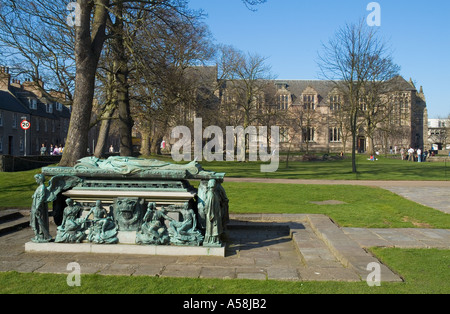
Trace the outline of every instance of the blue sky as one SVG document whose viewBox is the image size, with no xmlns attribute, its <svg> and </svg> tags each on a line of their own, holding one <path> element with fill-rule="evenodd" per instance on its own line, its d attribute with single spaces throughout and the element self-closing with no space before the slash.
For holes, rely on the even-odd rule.
<svg viewBox="0 0 450 314">
<path fill-rule="evenodd" d="M 246 52 L 256 53 L 268 58 L 267 63 L 272 66 L 272 72 L 279 79 L 318 79 L 317 54 L 321 47 L 321 42 L 327 42 L 337 29 L 349 22 L 355 22 L 371 14 L 366 9 L 371 0 L 269 0 L 264 4 L 257 6 L 257 12 L 249 11 L 241 0 L 189 0 L 189 6 L 193 9 L 203 9 L 208 16 L 205 20 L 211 31 L 216 43 L 227 44 Z M 450 0 L 430 0 L 426 1 L 412 0 L 379 0 L 381 11 L 381 20 L 380 33 L 391 45 L 395 62 L 401 66 L 401 74 L 406 80 L 413 79 L 417 88 L 423 86 L 427 101 L 429 117 L 433 118 L 450 114 L 450 99 L 447 95 L 450 89 Z"/>
</svg>

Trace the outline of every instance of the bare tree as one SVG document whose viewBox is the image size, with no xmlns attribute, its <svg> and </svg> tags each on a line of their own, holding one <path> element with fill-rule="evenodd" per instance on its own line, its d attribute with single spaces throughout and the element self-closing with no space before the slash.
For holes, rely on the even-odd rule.
<svg viewBox="0 0 450 314">
<path fill-rule="evenodd" d="M 221 79 L 226 82 L 226 90 L 232 100 L 232 103 L 240 114 L 240 118 L 245 129 L 258 119 L 258 112 L 264 104 L 265 98 L 264 92 L 268 81 L 273 80 L 273 76 L 271 72 L 271 67 L 265 63 L 267 59 L 256 54 L 245 54 L 229 46 L 220 46 L 221 56 L 220 62 L 222 75 Z"/>
<path fill-rule="evenodd" d="M 59 89 L 64 90 L 66 95 L 72 102 L 72 114 L 64 154 L 61 161 L 61 166 L 70 166 L 86 154 L 87 144 L 87 134 L 89 130 L 94 92 L 95 75 L 98 62 L 106 36 L 106 23 L 108 12 L 109 0 L 78 0 L 79 12 L 75 29 L 70 29 L 65 21 L 68 14 L 66 1 L 60 0 L 38 0 L 34 1 L 16 0 L 7 0 L 2 3 L 2 22 L 8 27 L 15 25 L 11 33 L 5 32 L 1 33 L 2 41 L 14 52 L 20 51 L 22 59 L 22 68 L 29 72 L 35 82 L 39 81 L 42 72 L 58 77 Z M 72 72 L 75 67 L 76 72 L 74 77 Z M 51 94 L 45 95 L 52 99 Z"/>
<path fill-rule="evenodd" d="M 117 91 L 114 78 L 115 68 L 114 69 L 115 63 L 110 61 L 114 60 L 111 56 L 111 47 L 107 47 L 103 52 L 97 71 L 96 90 L 96 101 L 94 104 L 91 121 L 91 128 L 100 122 L 100 126 L 97 140 L 94 151 L 94 156 L 98 158 L 102 157 L 105 151 L 107 138 L 110 133 L 112 122 L 117 111 L 117 100 L 116 91 Z"/>
<path fill-rule="evenodd" d="M 66 4 L 61 0 L 37 1 L 15 0 L 3 0 L 0 6 L 0 57 L 4 62 L 9 64 L 14 75 L 32 80 L 43 95 L 48 98 L 68 105 L 72 104 L 74 88 L 75 68 L 75 60 L 73 55 L 74 31 L 65 23 L 66 9 Z M 49 90 L 57 90 L 59 94 L 64 93 L 63 99 L 55 99 Z M 46 82 L 46 89 L 42 87 L 41 80 Z"/>
<path fill-rule="evenodd" d="M 388 94 L 397 87 L 391 83 L 391 79 L 399 73 L 399 67 L 395 64 L 394 64 L 390 56 L 384 58 L 376 54 L 370 62 L 370 72 L 371 76 L 364 86 L 360 101 L 362 117 L 363 117 L 365 125 L 366 136 L 368 140 L 368 154 L 371 155 L 375 153 L 374 140 L 375 131 L 384 124 L 388 122 L 390 117 L 393 113 L 394 107 Z"/>
<path fill-rule="evenodd" d="M 98 0 L 94 1 L 82 0 L 78 0 L 79 9 L 79 26 L 75 26 L 75 48 L 74 50 L 76 65 L 75 87 L 71 119 L 64 153 L 60 163 L 61 166 L 72 166 L 80 159 L 85 156 L 88 145 L 88 134 L 90 124 L 95 87 L 95 81 L 98 64 L 106 37 L 106 24 L 109 12 L 109 0 Z"/>
<path fill-rule="evenodd" d="M 268 1 L 266 0 L 242 0 L 242 1 L 247 7 L 248 8 L 253 11 L 255 10 L 255 6 L 259 5 L 264 3 Z"/>
<path fill-rule="evenodd" d="M 322 51 L 319 55 L 318 65 L 324 78 L 334 83 L 336 87 L 346 97 L 341 109 L 349 115 L 349 121 L 352 138 L 352 172 L 357 173 L 356 162 L 357 137 L 360 129 L 361 101 L 367 100 L 371 90 L 372 92 L 371 100 L 375 103 L 379 96 L 378 92 L 373 92 L 374 83 L 384 76 L 384 81 L 390 76 L 384 72 L 380 73 L 387 63 L 393 65 L 385 43 L 378 37 L 376 29 L 367 25 L 364 18 L 359 23 L 353 24 L 348 24 L 338 30 L 333 38 L 328 43 L 323 45 Z"/>
<path fill-rule="evenodd" d="M 178 125 L 188 125 L 193 122 L 194 116 L 202 112 L 201 106 L 206 103 L 197 97 L 201 94 L 201 75 L 197 75 L 194 67 L 211 58 L 213 51 L 211 47 L 208 29 L 200 21 L 200 16 L 192 13 L 180 14 L 168 8 L 165 12 L 161 12 L 157 21 L 150 19 L 138 30 L 131 47 L 132 62 L 134 69 L 132 81 L 132 115 L 138 125 L 142 138 L 141 153 L 145 155 L 160 153 L 160 144 L 171 126 Z"/>
<path fill-rule="evenodd" d="M 350 121 L 350 115 L 343 109 L 344 95 L 339 93 L 339 90 L 334 90 L 330 95 L 330 100 L 329 102 L 330 108 L 328 120 L 328 124 L 333 127 L 336 127 L 338 132 L 340 132 L 340 139 L 342 142 L 343 147 L 342 152 L 345 154 L 348 140 L 351 138 Z"/>
<path fill-rule="evenodd" d="M 87 140 L 94 100 L 96 74 L 99 60 L 105 43 L 108 37 L 123 28 L 123 19 L 122 13 L 126 11 L 139 10 L 156 13 L 152 17 L 161 18 L 166 18 L 159 15 L 159 9 L 163 7 L 174 8 L 186 8 L 187 1 L 181 0 L 77 0 L 76 22 L 74 28 L 67 27 L 67 2 L 63 0 L 2 0 L 2 18 L 7 17 L 2 21 L 6 31 L 2 35 L 10 36 L 4 41 L 10 50 L 3 50 L 10 57 L 18 51 L 22 54 L 23 59 L 32 65 L 26 69 L 32 76 L 33 80 L 39 81 L 42 71 L 42 65 L 48 60 L 47 69 L 58 77 L 61 89 L 65 91 L 72 104 L 72 114 L 64 154 L 60 166 L 72 166 L 81 158 L 85 156 L 88 145 Z M 127 70 L 122 63 L 116 76 L 116 80 L 124 83 L 123 90 L 119 90 L 118 98 L 122 103 L 127 104 Z M 128 135 L 131 125 L 129 118 L 129 106 L 120 106 L 121 115 Z M 59 43 L 63 43 L 60 50 L 65 54 L 73 56 L 66 59 L 54 55 L 56 44 L 61 37 Z M 266 1 L 264 0 L 242 0 L 250 8 Z M 19 22 L 14 32 L 8 32 L 8 27 L 15 19 Z M 124 61 L 122 48 L 116 55 L 116 60 Z M 112 22 L 116 27 L 110 28 L 110 34 L 107 30 L 107 22 Z M 33 51 L 27 49 L 34 45 L 42 49 Z M 118 47 L 123 44 L 120 37 L 116 37 Z M 57 39 L 53 42 L 49 41 L 52 37 Z M 188 9 L 181 13 L 187 15 Z M 5 10 L 9 10 L 8 15 L 4 14 Z M 27 27 L 27 20 L 32 27 Z M 20 66 L 18 72 L 24 71 Z M 21 34 L 22 41 L 18 40 Z"/>
</svg>

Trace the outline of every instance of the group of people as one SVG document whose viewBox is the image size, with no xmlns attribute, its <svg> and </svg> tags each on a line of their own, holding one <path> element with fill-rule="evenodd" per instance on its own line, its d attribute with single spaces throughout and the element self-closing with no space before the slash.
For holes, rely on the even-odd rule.
<svg viewBox="0 0 450 314">
<path fill-rule="evenodd" d="M 53 156 L 54 155 L 58 156 L 63 154 L 64 148 L 62 145 L 55 145 L 51 144 L 49 150 L 47 150 L 47 146 L 44 144 L 42 144 L 40 150 L 40 155 L 42 156 L 49 155 Z"/>
<path fill-rule="evenodd" d="M 402 147 L 400 151 L 402 160 L 404 160 L 414 162 L 425 162 L 428 156 L 432 154 L 431 151 L 432 150 L 428 151 L 426 150 L 424 151 L 420 148 L 415 149 L 411 147 L 407 150 L 403 148 Z"/>
<path fill-rule="evenodd" d="M 400 149 L 401 159 L 406 161 L 417 162 L 426 162 L 428 156 L 434 156 L 434 152 L 431 151 L 423 150 L 420 148 L 415 149 L 411 147 L 408 149 L 402 148 Z M 371 154 L 368 160 L 372 161 L 376 161 L 378 156 L 379 156 L 379 152 L 378 151 L 374 153 L 376 154 Z M 390 153 L 393 154 L 392 147 L 391 148 Z M 397 152 L 397 147 L 395 147 L 395 152 Z"/>
</svg>

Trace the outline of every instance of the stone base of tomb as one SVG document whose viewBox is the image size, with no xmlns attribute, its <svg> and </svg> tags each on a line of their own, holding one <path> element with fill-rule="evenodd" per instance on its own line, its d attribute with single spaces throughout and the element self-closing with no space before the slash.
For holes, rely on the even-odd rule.
<svg viewBox="0 0 450 314">
<path fill-rule="evenodd" d="M 138 255 L 161 256 L 210 256 L 225 257 L 225 247 L 181 246 L 166 246 L 146 245 L 124 244 L 103 244 L 81 243 L 56 243 L 52 242 L 46 243 L 41 243 L 27 242 L 25 245 L 25 251 L 32 253 L 81 253 L 104 254 Z"/>
</svg>

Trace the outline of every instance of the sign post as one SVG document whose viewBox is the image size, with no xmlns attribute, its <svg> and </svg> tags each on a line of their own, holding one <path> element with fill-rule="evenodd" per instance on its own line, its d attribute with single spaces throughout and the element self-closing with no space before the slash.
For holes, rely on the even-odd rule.
<svg viewBox="0 0 450 314">
<path fill-rule="evenodd" d="M 30 122 L 26 120 L 26 117 L 22 117 L 23 121 L 21 123 L 21 127 L 24 131 L 25 132 L 24 145 L 24 156 L 27 156 L 27 131 L 31 126 Z"/>
</svg>

